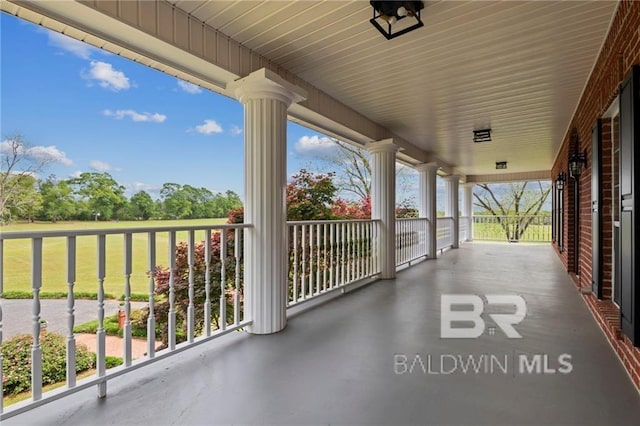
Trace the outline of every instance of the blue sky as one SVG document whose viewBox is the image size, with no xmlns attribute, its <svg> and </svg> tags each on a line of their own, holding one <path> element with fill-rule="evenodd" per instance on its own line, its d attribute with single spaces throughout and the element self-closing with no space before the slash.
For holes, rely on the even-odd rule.
<svg viewBox="0 0 640 426">
<path fill-rule="evenodd" d="M 56 159 L 43 174 L 54 174 L 61 179 L 86 171 L 108 172 L 120 183 L 127 187 L 129 195 L 142 188 L 155 196 L 163 183 L 170 182 L 206 187 L 215 192 L 230 189 L 243 194 L 243 109 L 239 102 L 197 87 L 132 61 L 100 50 L 3 13 L 0 17 L 1 41 L 1 118 L 0 125 L 2 140 L 19 133 L 31 144 Z M 314 156 L 326 149 L 322 135 L 290 122 L 288 128 L 288 174 L 293 173 L 313 161 Z"/>
</svg>

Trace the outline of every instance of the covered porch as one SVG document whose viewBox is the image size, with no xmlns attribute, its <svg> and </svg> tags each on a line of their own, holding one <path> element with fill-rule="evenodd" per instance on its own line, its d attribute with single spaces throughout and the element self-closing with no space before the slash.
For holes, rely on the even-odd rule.
<svg viewBox="0 0 640 426">
<path fill-rule="evenodd" d="M 289 315 L 288 325 L 282 332 L 268 336 L 236 332 L 110 381 L 108 398 L 96 399 L 94 387 L 6 420 L 2 424 L 320 424 L 636 424 L 640 414 L 640 399 L 632 383 L 551 247 L 546 245 L 470 243 L 446 252 L 437 262 L 425 261 L 399 272 L 394 280 L 381 280 L 301 312 Z M 516 327 L 522 339 L 509 339 L 487 319 L 487 331 L 477 339 L 441 339 L 441 294 L 505 294 L 521 295 L 526 302 L 527 316 Z M 506 373 L 494 362 L 482 363 L 480 369 L 464 368 L 460 359 L 471 356 L 478 360 L 483 355 L 507 362 Z M 548 360 L 539 371 L 520 371 L 519 357 L 541 355 Z M 570 354 L 571 372 L 559 369 L 558 356 Z M 425 368 L 413 362 L 419 355 Z M 409 359 L 403 368 L 400 355 Z M 502 312 L 487 306 L 488 312 Z"/>
</svg>

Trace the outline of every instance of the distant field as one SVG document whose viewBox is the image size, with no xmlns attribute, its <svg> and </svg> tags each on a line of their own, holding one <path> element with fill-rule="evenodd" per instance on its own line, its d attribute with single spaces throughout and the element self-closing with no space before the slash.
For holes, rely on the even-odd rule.
<svg viewBox="0 0 640 426">
<path fill-rule="evenodd" d="M 186 226 L 216 225 L 226 223 L 226 218 L 216 219 L 178 220 L 170 221 L 92 222 L 30 223 L 13 224 L 2 227 L 1 232 L 89 229 Z M 3 291 L 31 291 L 30 277 L 31 265 L 31 243 L 29 239 L 4 241 L 4 259 L 1 272 L 4 279 Z M 66 238 L 45 238 L 43 242 L 43 286 L 41 290 L 46 292 L 67 291 L 66 274 Z M 97 292 L 96 261 L 96 236 L 91 236 L 77 237 L 77 277 L 74 288 L 75 292 Z M 106 237 L 106 267 L 105 292 L 119 297 L 124 291 L 123 254 L 123 235 L 111 235 Z M 131 278 L 132 293 L 147 294 L 149 281 L 147 277 L 148 265 L 147 253 L 148 247 L 147 234 L 133 234 L 133 272 Z M 157 233 L 156 238 L 157 265 L 168 265 L 168 233 Z M 178 232 L 177 237 L 178 241 L 187 241 L 187 232 Z M 196 241 L 204 240 L 204 231 L 196 232 Z"/>
</svg>

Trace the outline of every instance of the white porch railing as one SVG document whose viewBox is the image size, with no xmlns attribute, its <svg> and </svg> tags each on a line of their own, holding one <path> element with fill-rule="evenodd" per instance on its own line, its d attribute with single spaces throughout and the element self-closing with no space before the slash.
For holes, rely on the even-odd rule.
<svg viewBox="0 0 640 426">
<path fill-rule="evenodd" d="M 437 217 L 437 250 L 443 250 L 453 246 L 453 231 L 454 219 L 451 217 Z"/>
<path fill-rule="evenodd" d="M 337 221 L 310 221 L 288 222 L 289 234 L 289 261 L 288 306 L 292 306 L 343 287 L 348 284 L 376 275 L 380 272 L 377 254 L 378 230 L 378 220 L 339 220 Z"/>
<path fill-rule="evenodd" d="M 3 409 L 1 387 L 0 392 L 0 419 L 6 419 L 45 403 L 97 384 L 99 396 L 106 396 L 106 385 L 108 380 L 201 343 L 249 325 L 252 321 L 244 316 L 242 272 L 243 268 L 242 231 L 251 225 L 232 225 L 159 227 L 64 231 L 12 232 L 0 233 L 0 265 L 8 266 L 3 257 L 3 249 L 8 240 L 30 240 L 32 307 L 31 318 L 33 343 L 31 350 L 32 399 Z M 41 313 L 40 290 L 46 281 L 54 279 L 43 275 L 43 259 L 48 254 L 42 248 L 45 241 L 60 245 L 65 244 L 66 283 L 68 288 L 66 326 L 66 386 L 43 394 L 43 352 L 40 343 Z M 77 381 L 76 372 L 76 341 L 74 333 L 74 286 L 77 279 L 78 263 L 86 261 L 80 257 L 87 253 L 78 251 L 78 239 L 95 237 L 97 301 L 96 312 L 98 323 L 96 338 L 96 375 Z M 105 284 L 108 255 L 112 249 L 123 252 L 122 289 L 124 293 L 123 364 L 118 367 L 106 369 Z M 145 274 L 148 288 L 147 352 L 142 359 L 132 360 L 131 283 L 132 273 Z M 157 350 L 156 309 L 168 306 L 167 317 L 160 316 L 167 325 L 167 349 Z M 137 244 L 146 244 L 147 252 L 145 266 L 146 271 L 133 271 L 133 241 Z M 163 261 L 156 254 L 157 236 L 166 236 L 168 252 Z M 165 293 L 158 297 L 157 267 L 163 263 L 169 267 L 161 271 Z M 184 343 L 177 343 L 178 327 L 183 327 L 176 317 L 185 317 Z M 188 299 L 186 310 L 177 303 L 180 296 Z M 0 305 L 0 345 L 2 342 L 2 311 Z M 3 291 L 3 267 L 0 271 L 0 292 Z M 200 327 L 196 321 L 196 309 L 203 319 Z M 203 241 L 202 245 L 196 243 L 196 234 Z M 0 354 L 0 377 L 2 374 L 2 360 Z"/>
<path fill-rule="evenodd" d="M 478 240 L 509 241 L 536 242 L 551 242 L 551 225 L 552 217 L 548 215 L 520 216 L 512 215 L 507 216 L 501 215 L 496 216 L 490 215 L 477 215 L 473 217 L 474 222 L 473 239 Z"/>
<path fill-rule="evenodd" d="M 459 219 L 459 242 L 461 243 L 467 241 L 469 238 L 469 217 L 465 216 L 460 216 Z"/>
<path fill-rule="evenodd" d="M 428 218 L 396 218 L 396 266 L 400 266 L 411 262 L 420 258 L 426 257 L 428 253 L 428 244 L 429 222 Z"/>
</svg>

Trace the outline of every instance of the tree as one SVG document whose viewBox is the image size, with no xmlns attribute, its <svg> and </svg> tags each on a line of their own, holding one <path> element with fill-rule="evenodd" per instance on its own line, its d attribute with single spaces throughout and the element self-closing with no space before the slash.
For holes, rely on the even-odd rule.
<svg viewBox="0 0 640 426">
<path fill-rule="evenodd" d="M 189 218 L 192 213 L 192 209 L 191 202 L 186 198 L 181 185 L 176 183 L 164 183 L 160 193 L 162 201 L 165 218 L 170 219 L 180 219 Z"/>
<path fill-rule="evenodd" d="M 318 159 L 323 163 L 325 167 L 320 166 L 317 170 L 323 170 L 330 169 L 335 177 L 335 184 L 339 192 L 349 194 L 355 197 L 357 204 L 365 205 L 371 198 L 371 180 L 372 172 L 371 157 L 368 151 L 362 148 L 354 146 L 339 140 L 333 138 L 329 140 L 336 148 Z M 396 177 L 400 189 L 399 194 L 408 190 L 411 185 L 410 180 L 410 168 L 402 165 L 398 164 L 396 170 Z M 398 200 L 398 207 L 403 208 L 410 204 L 414 204 L 412 198 L 404 198 Z"/>
<path fill-rule="evenodd" d="M 50 176 L 46 181 L 40 182 L 39 189 L 42 200 L 42 210 L 41 217 L 47 220 L 54 222 L 61 220 L 67 220 L 73 217 L 76 211 L 76 207 L 72 189 L 69 185 L 67 181 L 56 181 L 55 176 Z"/>
<path fill-rule="evenodd" d="M 38 207 L 30 204 L 37 201 L 34 192 L 36 177 L 51 162 L 56 160 L 45 150 L 34 148 L 18 134 L 10 137 L 0 143 L 0 222 L 7 222 L 13 213 L 27 212 L 28 217 L 34 214 Z"/>
<path fill-rule="evenodd" d="M 342 198 L 339 198 L 335 200 L 332 206 L 332 215 L 337 219 L 371 219 L 371 201 L 369 197 L 360 200 L 356 201 L 349 201 Z"/>
<path fill-rule="evenodd" d="M 109 220 L 113 218 L 118 218 L 116 214 L 122 207 L 126 206 L 127 200 L 124 195 L 124 186 L 120 185 L 113 179 L 109 173 L 84 172 L 77 178 L 70 179 L 69 183 L 74 189 L 74 193 L 80 200 L 86 202 L 82 205 L 83 209 L 81 213 L 84 219 Z"/>
<path fill-rule="evenodd" d="M 546 182 L 536 181 L 538 182 L 519 182 L 496 186 L 492 186 L 488 184 L 479 184 L 475 186 L 480 190 L 474 191 L 473 195 L 477 202 L 473 204 L 482 208 L 489 214 L 495 216 L 508 241 L 519 241 L 533 221 L 535 216 L 539 214 L 551 190 L 551 186 Z"/>
<path fill-rule="evenodd" d="M 131 196 L 129 204 L 131 215 L 135 218 L 144 220 L 148 220 L 156 214 L 156 206 L 151 196 L 147 192 L 143 191 L 140 191 Z"/>
<path fill-rule="evenodd" d="M 333 183 L 333 174 L 313 174 L 303 168 L 300 172 L 292 176 L 292 180 L 287 186 L 287 220 L 326 220 L 332 218 L 331 206 L 337 190 L 336 186 Z"/>
</svg>

